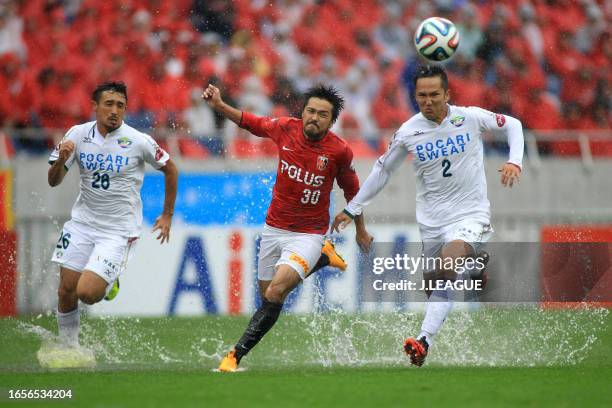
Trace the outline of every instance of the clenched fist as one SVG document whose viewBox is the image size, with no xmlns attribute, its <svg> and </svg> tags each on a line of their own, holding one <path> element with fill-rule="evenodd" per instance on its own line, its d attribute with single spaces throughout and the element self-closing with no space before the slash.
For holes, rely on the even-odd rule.
<svg viewBox="0 0 612 408">
<path fill-rule="evenodd" d="M 75 143 L 69 140 L 65 140 L 65 141 L 59 143 L 59 150 L 58 155 L 60 160 L 64 163 L 66 162 L 75 149 Z"/>
<path fill-rule="evenodd" d="M 204 91 L 202 97 L 208 104 L 211 108 L 216 109 L 222 102 L 220 90 L 216 87 L 210 84 Z"/>
</svg>

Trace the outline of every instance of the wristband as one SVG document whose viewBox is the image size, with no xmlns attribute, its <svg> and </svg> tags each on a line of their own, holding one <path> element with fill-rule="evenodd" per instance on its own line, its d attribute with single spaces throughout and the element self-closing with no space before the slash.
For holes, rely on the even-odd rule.
<svg viewBox="0 0 612 408">
<path fill-rule="evenodd" d="M 343 209 L 343 213 L 350 217 L 352 219 L 356 218 L 355 217 L 355 216 L 345 209 Z"/>
</svg>

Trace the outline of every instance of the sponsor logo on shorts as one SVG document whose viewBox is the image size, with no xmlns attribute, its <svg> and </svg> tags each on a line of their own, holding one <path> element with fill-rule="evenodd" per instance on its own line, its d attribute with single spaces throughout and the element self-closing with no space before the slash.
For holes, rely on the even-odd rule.
<svg viewBox="0 0 612 408">
<path fill-rule="evenodd" d="M 102 261 L 104 265 L 108 266 L 107 267 L 112 269 L 115 270 L 118 268 L 117 264 L 106 259 L 103 259 Z"/>
<path fill-rule="evenodd" d="M 289 257 L 290 260 L 295 262 L 299 264 L 302 268 L 305 274 L 307 274 L 308 273 L 310 269 L 308 263 L 303 258 L 298 255 L 294 253 L 292 253 Z"/>
<path fill-rule="evenodd" d="M 98 261 L 102 263 L 105 267 L 103 272 L 107 277 L 112 278 L 114 274 L 118 272 L 119 266 L 115 263 L 105 258 L 97 257 Z"/>
</svg>

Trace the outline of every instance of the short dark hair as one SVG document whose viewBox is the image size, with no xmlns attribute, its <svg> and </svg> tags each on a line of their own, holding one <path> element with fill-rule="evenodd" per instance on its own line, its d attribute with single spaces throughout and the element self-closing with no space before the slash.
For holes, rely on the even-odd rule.
<svg viewBox="0 0 612 408">
<path fill-rule="evenodd" d="M 319 84 L 312 87 L 305 92 L 304 97 L 304 102 L 302 110 L 303 111 L 308 103 L 309 99 L 314 97 L 328 101 L 332 106 L 332 124 L 336 121 L 344 107 L 345 101 L 338 90 L 332 86 L 326 86 L 322 84 Z"/>
<path fill-rule="evenodd" d="M 448 79 L 447 75 L 445 71 L 441 66 L 435 65 L 423 65 L 418 68 L 414 77 L 413 82 L 414 87 L 416 90 L 416 83 L 419 78 L 434 77 L 438 76 L 441 80 L 443 89 L 448 92 Z"/>
<path fill-rule="evenodd" d="M 127 102 L 128 97 L 127 96 L 127 87 L 125 83 L 121 81 L 106 81 L 106 82 L 99 84 L 95 89 L 92 94 L 92 99 L 98 104 L 100 97 L 103 92 L 108 91 L 117 92 L 123 94 Z"/>
</svg>

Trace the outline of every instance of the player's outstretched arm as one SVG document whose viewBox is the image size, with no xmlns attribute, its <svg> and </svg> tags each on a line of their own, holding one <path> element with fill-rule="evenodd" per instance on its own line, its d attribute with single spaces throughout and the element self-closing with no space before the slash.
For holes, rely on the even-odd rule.
<svg viewBox="0 0 612 408">
<path fill-rule="evenodd" d="M 509 156 L 508 160 L 499 170 L 501 173 L 501 182 L 504 187 L 512 187 L 520 181 L 521 170 L 524 148 L 524 137 L 521 122 L 517 119 L 506 115 L 506 126 L 503 127 L 506 133 L 509 147 Z"/>
<path fill-rule="evenodd" d="M 522 163 L 524 151 L 524 138 L 522 124 L 518 119 L 508 115 L 498 114 L 476 107 L 468 107 L 468 111 L 476 117 L 481 131 L 502 132 L 507 138 L 509 149 L 509 156 L 507 162 L 498 170 L 501 174 L 501 182 L 504 187 L 511 187 L 519 182 L 522 168 Z"/>
<path fill-rule="evenodd" d="M 372 242 L 374 238 L 370 235 L 366 229 L 365 224 L 365 219 L 362 213 L 354 218 L 356 229 L 356 241 L 360 249 L 364 252 L 369 252 Z"/>
<path fill-rule="evenodd" d="M 235 123 L 239 125 L 241 121 L 242 115 L 241 111 L 229 105 L 222 100 L 220 90 L 216 87 L 210 84 L 209 84 L 203 93 L 202 97 L 207 103 L 210 107 Z"/>
<path fill-rule="evenodd" d="M 351 222 L 357 215 L 361 214 L 363 207 L 367 206 L 377 195 L 382 190 L 389 180 L 391 173 L 397 169 L 405 159 L 408 152 L 399 142 L 393 141 L 390 146 L 388 151 L 376 161 L 371 172 L 368 176 L 356 195 L 352 198 L 343 211 L 336 215 L 332 229 L 338 232 Z"/>
<path fill-rule="evenodd" d="M 369 252 L 373 238 L 366 230 L 363 214 L 358 215 L 354 217 L 344 210 L 343 212 L 338 213 L 334 219 L 331 230 L 339 233 L 349 225 L 354 219 L 356 227 L 356 241 L 360 249 L 364 252 Z"/>
<path fill-rule="evenodd" d="M 69 140 L 65 140 L 59 145 L 58 159 L 54 161 L 48 171 L 48 182 L 51 187 L 54 187 L 60 184 L 63 180 L 67 172 L 65 165 L 68 159 L 75 149 L 75 143 Z"/>
<path fill-rule="evenodd" d="M 359 180 L 356 172 L 352 164 L 353 158 L 353 153 L 348 145 L 344 151 L 343 160 L 340 161 L 341 165 L 337 177 L 338 186 L 343 190 L 345 198 L 348 202 L 355 197 L 359 190 Z M 361 214 L 355 217 L 354 216 L 356 228 L 356 241 L 362 251 L 369 252 L 370 246 L 373 239 L 366 230 L 364 218 Z M 338 226 L 335 218 L 332 231 L 338 231 Z"/>
<path fill-rule="evenodd" d="M 165 242 L 169 242 L 171 224 L 174 211 L 174 207 L 176 198 L 178 181 L 178 171 L 175 165 L 171 159 L 169 159 L 164 166 L 158 169 L 164 173 L 165 181 L 165 195 L 163 212 L 156 220 L 153 228 L 153 232 L 159 230 L 159 234 L 156 239 L 161 240 L 161 245 Z"/>
<path fill-rule="evenodd" d="M 341 211 L 335 217 L 332 226 L 332 232 L 340 233 L 344 229 L 353 221 L 354 217 L 349 213 L 345 210 Z"/>
</svg>

